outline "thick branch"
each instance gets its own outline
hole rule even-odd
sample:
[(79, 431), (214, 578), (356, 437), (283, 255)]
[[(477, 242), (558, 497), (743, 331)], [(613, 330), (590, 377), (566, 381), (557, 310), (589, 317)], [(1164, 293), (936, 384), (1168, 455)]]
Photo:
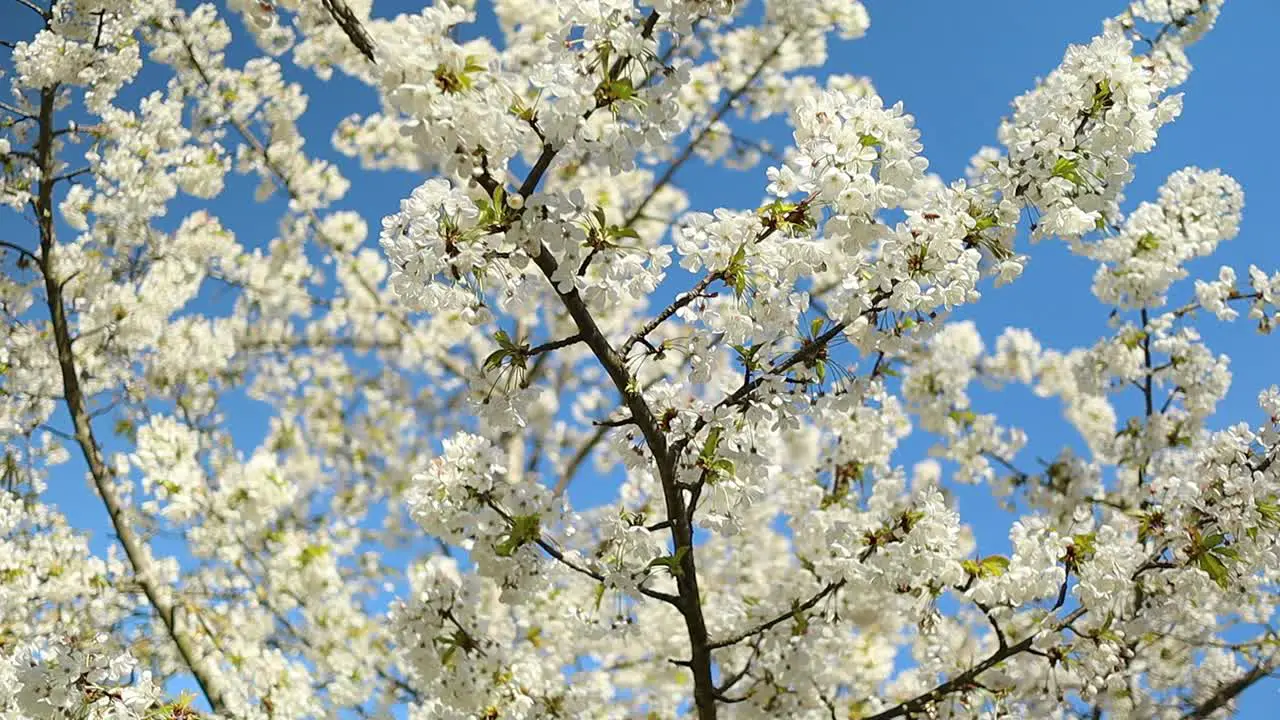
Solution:
[(680, 295), (662, 311), (634, 333), (622, 344), (621, 351), (625, 356), (635, 344), (643, 341), (650, 333), (680, 310), (698, 299), (706, 296), (706, 291), (709, 286), (721, 277), (722, 272), (710, 272), (701, 279), (688, 291)]
[[(769, 377), (781, 374), (798, 364), (813, 360), (825, 349), (827, 345), (845, 329), (846, 323), (840, 323), (833, 326), (825, 332), (809, 341), (786, 359), (774, 365), (766, 372), (743, 384), (736, 390), (717, 404), (716, 408), (730, 407), (746, 402), (754, 391)], [(708, 423), (708, 414), (704, 414), (694, 425), (690, 432), (673, 445), (674, 460), (677, 460), (689, 444)], [(873, 300), (872, 307), (888, 294), (880, 293)]]
[(17, 253), (22, 257), (37, 264), (39, 263), (39, 258), (28, 250), (16, 244), (5, 241), (0, 241), (0, 247), (9, 249)]
[[(671, 521), (671, 535), (676, 554), (680, 559), (679, 572), (675, 573), (679, 592), (679, 608), (684, 618), (690, 643), (691, 657), (688, 665), (694, 677), (694, 703), (700, 720), (713, 720), (716, 716), (716, 694), (713, 680), (711, 651), (701, 601), (694, 555), (693, 530), (688, 518), (683, 493), (677, 483), (674, 457), (671, 453), (665, 434), (626, 366), (624, 358), (603, 335), (576, 287), (562, 292), (553, 279), (558, 275), (559, 265), (548, 248), (541, 244), (533, 260), (553, 287), (578, 328), (578, 333), (604, 368), (640, 429), (653, 457), (662, 487), (667, 518)], [(520, 195), (529, 196), (536, 188), (559, 150), (548, 143), (519, 189)], [(651, 35), (659, 14), (653, 12), (647, 17), (642, 33), (646, 37)], [(611, 76), (616, 77), (626, 64), (620, 58), (611, 69)]]

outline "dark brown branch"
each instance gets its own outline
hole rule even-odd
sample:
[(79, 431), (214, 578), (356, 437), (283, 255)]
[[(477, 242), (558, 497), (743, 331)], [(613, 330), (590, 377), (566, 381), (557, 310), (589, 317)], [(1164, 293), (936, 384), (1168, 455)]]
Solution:
[(795, 606), (791, 610), (776, 617), (725, 639), (709, 643), (712, 649), (718, 649), (730, 646), (756, 635), (763, 633), (780, 624), (814, 607), (827, 596), (841, 588), (845, 583), (844, 579), (827, 586), (804, 603)]
[[(606, 578), (601, 574), (568, 559), (561, 550), (552, 543), (540, 536), (531, 541), (554, 559), (574, 571), (603, 584), (606, 582)], [(670, 594), (642, 587), (638, 587), (639, 592), (651, 598), (679, 607), (680, 598)], [(510, 525), (515, 522), (509, 513), (493, 502), (489, 502), (488, 506), (496, 512)]]
[(355, 48), (372, 63), (376, 63), (375, 54), (375, 47), (372, 39), (348, 5), (342, 0), (321, 0), (324, 6), (334, 21), (344, 33)]
[(1240, 677), (1224, 685), (1210, 697), (1185, 715), (1183, 720), (1202, 720), (1209, 717), (1219, 710), (1225, 707), (1245, 691), (1258, 682), (1271, 674), (1275, 670), (1275, 665), (1269, 662), (1259, 664)]
[(31, 10), (47, 21), (52, 17), (51, 11), (45, 9), (40, 7), (30, 0), (14, 0), (19, 4)]
[(999, 648), (1003, 650), (1008, 647), (1007, 638), (993, 615), (993, 608), (981, 602), (975, 601), (974, 604), (983, 612), (992, 628), (997, 638)]
[(553, 492), (557, 497), (563, 495), (582, 464), (591, 454), (594, 449), (609, 431), (607, 426), (599, 426), (596, 430), (575, 452), (555, 486)]
[[(1175, 318), (1180, 318), (1202, 308), (1202, 305), (1197, 301), (1192, 301), (1171, 311)], [(1261, 294), (1256, 292), (1250, 293), (1241, 293), (1232, 291), (1224, 300), (1226, 301), (1251, 300), (1261, 299)]]
[[(609, 426), (597, 426), (596, 430), (577, 448), (555, 486), (553, 492), (557, 497), (563, 495), (584, 462), (588, 459), (595, 448), (604, 438), (609, 431)], [(644, 388), (646, 390), (659, 382), (663, 378), (655, 377), (646, 384)]]
[[(715, 408), (731, 407), (746, 402), (754, 391), (763, 384), (767, 378), (784, 373), (795, 365), (813, 360), (828, 344), (845, 329), (846, 323), (838, 323), (820, 335), (808, 341), (786, 359), (774, 365), (767, 371), (749, 381), (745, 382), (729, 396), (719, 402)], [(690, 432), (674, 444), (672, 451), (677, 461), (693, 439), (709, 422), (705, 413), (694, 425)], [(876, 312), (873, 306), (889, 295), (881, 290), (873, 299), (871, 312)]]
[(39, 264), (44, 280), (46, 297), (62, 380), (64, 399), (74, 426), (76, 440), (136, 579), (215, 714), (226, 714), (224, 694), (217, 676), (205, 667), (192, 638), (178, 626), (175, 606), (168, 588), (160, 588), (144, 540), (138, 536), (117, 493), (112, 472), (106, 463), (93, 431), (87, 402), (82, 390), (72, 346), (72, 338), (63, 298), (64, 283), (58, 280), (53, 271), (53, 255), (56, 244), (53, 208), (54, 171), (56, 160), (53, 155), (53, 113), (57, 87), (42, 89), (38, 139), (36, 145), (40, 175), (37, 193), (33, 201), (40, 233), (40, 253)]
[[(24, 120), (37, 121), (39, 116), (24, 111), (10, 104), (0, 101), (0, 110), (8, 113)], [(9, 155), (20, 155), (27, 156), (23, 153), (10, 150)]]
[[(654, 460), (662, 489), (667, 517), (672, 523), (671, 534), (676, 556), (680, 558), (678, 572), (673, 572), (676, 578), (679, 600), (677, 606), (685, 621), (691, 652), (688, 664), (694, 679), (694, 703), (699, 720), (714, 720), (717, 714), (712, 659), (697, 577), (692, 527), (688, 519), (683, 492), (677, 483), (675, 459), (666, 436), (626, 365), (624, 357), (614, 348), (600, 329), (582, 297), (574, 287), (562, 292), (553, 279), (559, 273), (559, 264), (546, 245), (540, 244), (533, 259), (550, 283), (576, 325), (581, 336), (609, 376), (638, 425)], [(542, 152), (522, 184), (518, 193), (528, 197), (536, 188), (559, 150), (545, 143)], [(654, 11), (646, 19), (642, 35), (649, 38), (659, 17)], [(619, 59), (610, 70), (613, 78), (625, 67), (625, 60)]]
[[(1141, 345), (1143, 353), (1143, 361), (1145, 370), (1141, 387), (1144, 399), (1145, 417), (1143, 423), (1148, 426), (1154, 413), (1153, 386), (1153, 362), (1151, 349), (1150, 322), (1147, 309), (1143, 308), (1140, 313), (1142, 325), (1142, 338)], [(1144, 460), (1138, 468), (1138, 483), (1140, 487), (1146, 484), (1147, 478), (1146, 470), (1148, 463)]]
[(0, 241), (0, 247), (7, 248), (16, 252), (21, 256), (28, 260), (38, 264), (40, 259), (30, 251), (16, 244), (5, 241)]
[[(687, 292), (680, 295), (661, 312), (630, 336), (621, 347), (622, 354), (626, 356), (636, 343), (646, 343), (646, 337), (659, 326), (683, 308), (700, 298), (712, 296), (705, 292), (711, 284), (718, 280), (724, 279), (724, 269), (710, 272), (702, 278)], [(797, 204), (789, 215), (800, 217), (807, 213), (809, 206), (817, 198), (817, 193), (812, 193)], [(771, 237), (780, 227), (775, 223), (764, 228), (750, 243), (757, 244)]]
[(591, 424), (604, 428), (614, 428), (637, 424), (636, 420), (632, 417), (627, 417), (614, 420), (596, 420)]
[(648, 334), (683, 308), (700, 298), (706, 297), (706, 290), (712, 283), (721, 278), (722, 273), (718, 271), (706, 274), (691, 290), (680, 295), (662, 311), (634, 333), (622, 344), (620, 351), (625, 356), (634, 345), (645, 340)]
[[(968, 670), (941, 684), (936, 687), (898, 705), (866, 718), (864, 720), (889, 720), (893, 718), (909, 716), (927, 709), (930, 705), (953, 692), (960, 691), (974, 686), (978, 676), (1009, 658), (1031, 649), (1039, 633), (1032, 633), (1017, 643), (998, 650)], [(1055, 625), (1059, 628), (1066, 626), (1086, 612), (1085, 608), (1078, 608)]]
[(759, 653), (760, 646), (758, 640), (752, 646), (752, 651), (739, 671), (725, 678), (716, 688), (717, 694), (722, 695), (743, 679), (749, 671), (755, 659)]
[(562, 348), (570, 346), (582, 341), (580, 334), (576, 334), (566, 338), (541, 344), (529, 349), (527, 353), (530, 357), (535, 356)]

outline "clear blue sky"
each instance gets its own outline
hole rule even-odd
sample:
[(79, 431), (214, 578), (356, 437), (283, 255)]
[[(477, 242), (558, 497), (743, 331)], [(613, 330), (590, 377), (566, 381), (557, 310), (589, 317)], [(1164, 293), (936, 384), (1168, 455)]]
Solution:
[[(960, 177), (970, 155), (983, 144), (995, 144), (995, 131), (1011, 100), (1056, 66), (1069, 43), (1085, 43), (1100, 30), (1101, 19), (1123, 9), (1124, 0), (1076, 0), (1072, 2), (1035, 2), (1031, 0), (868, 0), (873, 25), (867, 37), (850, 43), (836, 42), (825, 72), (868, 74), (887, 103), (901, 100), (916, 119), (932, 170), (949, 179)], [(1209, 259), (1192, 265), (1193, 276), (1213, 276), (1221, 263), (1243, 270), (1252, 262), (1270, 270), (1280, 268), (1280, 247), (1267, 210), (1280, 206), (1280, 140), (1277, 135), (1280, 47), (1273, 38), (1280, 23), (1280, 0), (1230, 0), (1216, 29), (1189, 52), (1196, 69), (1183, 89), (1186, 94), (1183, 116), (1164, 129), (1155, 152), (1137, 158), (1137, 179), (1129, 188), (1127, 208), (1151, 197), (1169, 173), (1187, 165), (1223, 169), (1245, 186), (1246, 206), (1241, 234)], [(1093, 264), (1066, 252), (1059, 242), (1047, 241), (1024, 251), (1032, 258), (1025, 275), (1011, 287), (990, 290), (982, 303), (959, 316), (973, 318), (989, 343), (1007, 326), (1032, 327), (1047, 347), (1063, 349), (1092, 342), (1105, 330), (1106, 310), (1088, 292)], [(419, 180), (403, 174), (365, 175), (327, 147), (330, 133), (340, 117), (373, 109), (373, 93), (339, 76), (327, 86), (293, 72), (312, 99), (302, 125), (310, 151), (338, 162), (355, 182), (341, 207), (362, 213), (372, 229)], [(1235, 384), (1214, 425), (1257, 416), (1254, 399), (1261, 388), (1280, 381), (1276, 339), (1255, 335), (1246, 322), (1225, 326), (1206, 319), (1200, 329), (1214, 350), (1232, 355)], [(1062, 421), (1058, 404), (1018, 392), (978, 396), (984, 410), (999, 410), (1004, 423), (1025, 426), (1033, 440), (1026, 457), (1055, 455), (1060, 446), (1078, 442)], [(696, 209), (753, 206), (765, 186), (762, 168), (744, 173), (703, 168), (695, 162), (678, 176)], [(106, 540), (105, 518), (80, 481), (81, 464), (71, 463), (52, 495), (73, 519), (97, 528), (97, 548)], [(278, 216), (279, 201), (247, 212), (243, 194), (213, 203), (214, 208), (248, 243)], [(962, 492), (959, 503), (967, 521), (979, 527), (981, 542), (1002, 543), (1011, 517), (994, 510), (971, 492)], [(1277, 683), (1259, 684), (1244, 700), (1241, 718), (1272, 718)], [(376, 15), (384, 16), (419, 9), (421, 2), (375, 0)], [(790, 135), (782, 123), (770, 123), (762, 134), (782, 148)], [(10, 216), (0, 220), (0, 229), (17, 241), (32, 242)], [(246, 448), (257, 443), (259, 425), (246, 414), (243, 436)], [(910, 443), (898, 460), (908, 465), (919, 457), (920, 443)], [(579, 504), (604, 499), (575, 487), (575, 499)], [(1175, 302), (1187, 296), (1189, 283), (1174, 291)], [(479, 32), (492, 31), (492, 19), (483, 18)], [(234, 183), (232, 189), (252, 191), (250, 183)], [(175, 210), (165, 222), (176, 222), (183, 214)]]

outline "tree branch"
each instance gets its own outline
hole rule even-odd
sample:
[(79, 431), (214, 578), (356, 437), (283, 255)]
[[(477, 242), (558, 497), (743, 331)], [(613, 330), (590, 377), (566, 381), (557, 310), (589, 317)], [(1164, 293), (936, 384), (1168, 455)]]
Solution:
[(755, 635), (763, 633), (780, 624), (814, 607), (827, 596), (844, 586), (845, 580), (840, 580), (827, 586), (804, 603), (795, 606), (791, 610), (776, 617), (725, 639), (709, 643), (712, 649), (718, 649), (731, 646)]
[[(717, 713), (712, 661), (694, 558), (693, 530), (688, 518), (682, 489), (677, 484), (675, 461), (663, 430), (626, 366), (624, 358), (608, 341), (575, 287), (563, 292), (554, 282), (560, 266), (545, 244), (540, 243), (532, 259), (550, 283), (576, 325), (581, 336), (609, 376), (638, 425), (653, 456), (663, 493), (667, 517), (672, 523), (671, 534), (676, 556), (680, 558), (679, 572), (675, 573), (679, 595), (678, 607), (684, 618), (690, 643), (691, 656), (688, 665), (694, 677), (694, 703), (700, 720), (714, 720)], [(518, 191), (523, 197), (532, 194), (560, 149), (545, 143), (542, 152)], [(650, 37), (658, 18), (656, 10), (647, 17), (642, 32), (643, 37)], [(610, 77), (616, 78), (626, 64), (620, 57), (611, 68)], [(608, 102), (586, 112), (587, 116)]]
[[(1039, 636), (1039, 632), (1034, 632), (1017, 643), (1000, 649), (968, 670), (941, 684), (936, 687), (900, 704), (864, 719), (865, 720), (889, 720), (923, 711), (931, 704), (953, 692), (965, 689), (973, 686), (978, 676), (1009, 658), (1032, 648), (1035, 640)], [(1087, 612), (1084, 608), (1078, 608), (1054, 626), (1060, 630)]]
[(0, 247), (11, 249), (26, 259), (39, 265), (39, 258), (30, 251), (16, 244), (5, 241), (0, 241)]
[(344, 33), (356, 49), (372, 63), (376, 63), (374, 45), (372, 39), (348, 5), (342, 0), (321, 0), (324, 6), (334, 21)]
[(1270, 675), (1275, 670), (1274, 662), (1268, 661), (1257, 665), (1240, 677), (1224, 685), (1208, 699), (1183, 716), (1185, 720), (1202, 720), (1209, 717), (1219, 710), (1225, 707), (1237, 697), (1256, 683)]
[(535, 346), (527, 351), (528, 356), (536, 356), (540, 354), (570, 346), (582, 341), (580, 334), (576, 334), (560, 340), (552, 341)]
[[(636, 343), (644, 343), (649, 334), (684, 307), (703, 297), (710, 297), (705, 290), (715, 281), (724, 279), (724, 269), (710, 272), (702, 278), (687, 292), (680, 295), (661, 312), (630, 336), (621, 347), (622, 354), (626, 356)], [(818, 197), (816, 192), (810, 194), (796, 205), (789, 215), (802, 215), (807, 212), (809, 205)], [(764, 241), (777, 232), (779, 225), (775, 223), (765, 228), (750, 242), (754, 245)]]
[(625, 228), (634, 224), (648, 206), (665, 187), (671, 182), (678, 171), (692, 156), (701, 142), (711, 133), (712, 129), (735, 104), (751, 87), (771, 62), (776, 59), (790, 36), (789, 32), (784, 34), (777, 44), (768, 52), (743, 83), (735, 88), (709, 119), (701, 130), (682, 150), (681, 154), (671, 162), (647, 194), (627, 217), (623, 224)]
[(145, 542), (135, 533), (113, 482), (113, 474), (106, 464), (94, 434), (86, 401), (81, 387), (72, 347), (72, 339), (62, 295), (64, 284), (56, 279), (52, 268), (55, 243), (53, 188), (56, 161), (53, 155), (53, 111), (58, 88), (52, 87), (41, 91), (40, 128), (36, 149), (41, 173), (37, 193), (34, 201), (41, 241), (39, 264), (44, 280), (46, 297), (62, 380), (64, 399), (74, 426), (76, 440), (136, 579), (214, 712), (226, 714), (225, 692), (217, 675), (206, 667), (193, 638), (178, 626), (171, 589), (158, 583)]

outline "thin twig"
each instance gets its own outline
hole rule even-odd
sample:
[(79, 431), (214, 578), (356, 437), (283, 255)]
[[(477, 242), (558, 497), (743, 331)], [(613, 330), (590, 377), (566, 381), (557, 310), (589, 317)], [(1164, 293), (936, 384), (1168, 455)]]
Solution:
[(630, 227), (656, 197), (672, 180), (681, 167), (690, 159), (700, 143), (711, 133), (714, 127), (723, 117), (752, 86), (772, 61), (777, 58), (790, 36), (789, 32), (784, 34), (777, 44), (769, 51), (746, 79), (736, 88), (730, 94), (717, 109), (698, 133), (682, 150), (679, 156), (671, 162), (647, 194), (631, 212), (623, 223), (623, 227)]
[(844, 586), (845, 579), (828, 585), (804, 603), (795, 606), (789, 611), (727, 638), (709, 643), (712, 649), (719, 649), (733, 645), (755, 635), (763, 633), (776, 626), (814, 607), (827, 596)]

